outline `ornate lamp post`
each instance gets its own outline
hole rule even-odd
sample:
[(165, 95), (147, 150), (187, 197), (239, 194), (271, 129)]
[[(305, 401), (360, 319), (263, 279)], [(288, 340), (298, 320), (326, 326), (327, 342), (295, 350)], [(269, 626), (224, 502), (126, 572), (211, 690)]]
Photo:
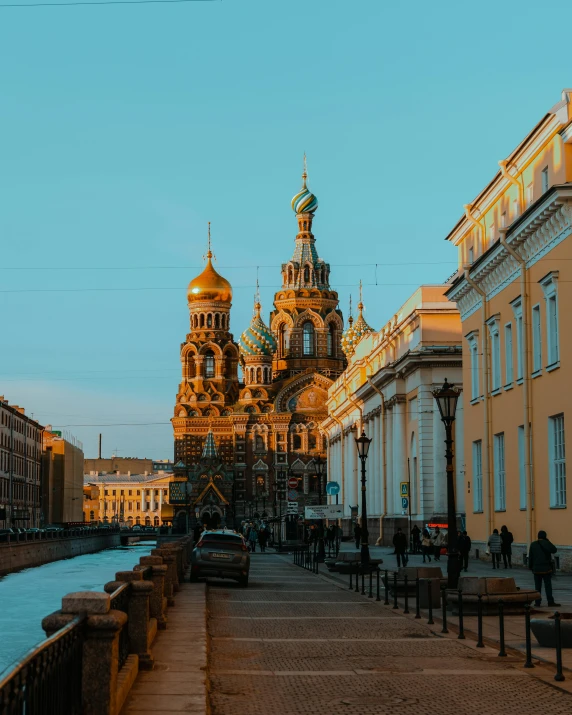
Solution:
[[(322, 484), (322, 478), (324, 463), (319, 454), (314, 461), (315, 471), (318, 481), (318, 505), (322, 505), (322, 493), (323, 489)], [(325, 559), (324, 528), (323, 518), (321, 518), (319, 523), (318, 540), (318, 562), (323, 563)]]
[(453, 445), (452, 429), (455, 418), (456, 407), (460, 392), (454, 385), (448, 383), (446, 378), (443, 387), (432, 392), (437, 403), (441, 419), (445, 425), (446, 435), (445, 443), (446, 447), (447, 506), (448, 526), (448, 562), (447, 566), (448, 580), (448, 589), (457, 589), (460, 570), (460, 564), (458, 550), (454, 476), (452, 443)]
[(361, 464), (361, 533), (361, 562), (362, 566), (369, 565), (370, 559), (368, 540), (367, 511), (366, 480), (366, 462), (370, 445), (372, 440), (365, 435), (365, 432), (362, 428), (362, 433), (360, 437), (355, 439)]

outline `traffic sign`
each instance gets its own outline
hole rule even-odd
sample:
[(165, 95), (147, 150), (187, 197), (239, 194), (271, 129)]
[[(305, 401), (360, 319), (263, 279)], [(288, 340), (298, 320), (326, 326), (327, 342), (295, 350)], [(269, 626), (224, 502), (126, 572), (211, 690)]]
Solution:
[(409, 483), (407, 482), (400, 482), (400, 493), (401, 497), (408, 497), (409, 495)]
[(296, 502), (288, 502), (287, 505), (287, 514), (298, 514), (298, 503)]
[(344, 508), (343, 505), (314, 505), (314, 506), (305, 506), (305, 519), (337, 519), (343, 517)]
[(402, 510), (407, 510), (409, 506), (409, 499), (406, 497), (402, 497)]
[(339, 483), (334, 481), (331, 481), (326, 484), (326, 493), (331, 496), (335, 496), (339, 494), (340, 492), (340, 487)]
[(288, 487), (291, 489), (296, 489), (298, 486), (298, 479), (294, 477), (292, 477), (288, 479)]
[(298, 499), (298, 492), (295, 490), (290, 490), (288, 493), (288, 500), (292, 502), (296, 502)]

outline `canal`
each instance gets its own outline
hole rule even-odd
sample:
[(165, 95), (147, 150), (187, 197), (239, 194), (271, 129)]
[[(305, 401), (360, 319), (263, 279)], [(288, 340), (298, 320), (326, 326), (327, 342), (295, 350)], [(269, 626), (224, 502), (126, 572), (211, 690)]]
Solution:
[(10, 574), (0, 579), (0, 674), (18, 660), (31, 648), (46, 637), (40, 625), (43, 617), (60, 608), (62, 597), (70, 592), (91, 590), (102, 591), (105, 583), (114, 580), (115, 573), (122, 570), (130, 570), (138, 563), (140, 556), (148, 555), (155, 546), (155, 542), (142, 542), (128, 546), (117, 547), (56, 562)]

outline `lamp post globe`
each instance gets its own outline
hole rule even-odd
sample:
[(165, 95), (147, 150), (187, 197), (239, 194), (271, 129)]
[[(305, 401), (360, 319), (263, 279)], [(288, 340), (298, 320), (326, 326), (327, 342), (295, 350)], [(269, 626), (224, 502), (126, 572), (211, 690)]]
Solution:
[(447, 566), (448, 588), (457, 589), (460, 572), (460, 563), (458, 548), (455, 490), (455, 486), (453, 462), (453, 426), (460, 390), (448, 382), (446, 378), (443, 386), (432, 393), (436, 401), (442, 422), (444, 423), (446, 435), (445, 443), (447, 498), (447, 511), (448, 539), (447, 548), (448, 562)]
[(372, 439), (367, 437), (364, 430), (362, 429), (361, 437), (355, 439), (359, 457), (361, 462), (361, 561), (362, 567), (369, 565), (370, 561), (368, 538), (367, 511), (366, 476), (366, 462), (370, 445)]

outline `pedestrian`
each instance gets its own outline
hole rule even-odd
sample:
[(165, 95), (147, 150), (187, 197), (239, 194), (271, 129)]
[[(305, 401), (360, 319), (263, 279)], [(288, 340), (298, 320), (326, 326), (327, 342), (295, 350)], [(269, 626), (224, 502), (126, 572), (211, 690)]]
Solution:
[(501, 538), (499, 534), (498, 529), (495, 528), (489, 538), (488, 545), (489, 550), (492, 560), (493, 569), (500, 568), (501, 544), (502, 546)]
[[(541, 594), (542, 585), (543, 581), (548, 605), (554, 607), (560, 607), (560, 604), (554, 602), (552, 587), (553, 564), (552, 556), (558, 549), (548, 539), (545, 531), (542, 530), (538, 532), (538, 540), (531, 543), (529, 551), (528, 561), (528, 565), (534, 576), (535, 589)], [(541, 598), (534, 602), (538, 608), (541, 604)]]
[(356, 547), (356, 549), (360, 549), (361, 544), (361, 540), (362, 530), (360, 525), (356, 522), (355, 526), (354, 527), (354, 535)]
[(407, 556), (407, 541), (406, 537), (401, 528), (398, 528), (393, 538), (393, 544), (394, 546), (398, 569), (402, 564), (404, 568), (407, 564), (408, 559)]
[(193, 540), (195, 544), (199, 541), (201, 530), (200, 524), (197, 523), (194, 528), (193, 531)]
[(430, 534), (426, 527), (423, 529), (421, 546), (423, 558), (423, 563), (426, 563), (426, 557), (428, 560), (430, 564), (431, 562), (432, 543)]
[(435, 561), (440, 561), (441, 551), (444, 541), (444, 536), (439, 527), (437, 526), (435, 530), (431, 539), (433, 547)]
[(472, 544), (471, 540), (466, 531), (460, 532), (459, 530), (458, 535), (458, 548), (461, 560), (461, 569), (467, 573), (468, 568), (468, 564), (469, 556), (471, 550)]
[(411, 541), (412, 553), (416, 554), (420, 552), (421, 538), (420, 540), (421, 535), (421, 531), (417, 525), (414, 525), (411, 531)]
[(260, 547), (261, 552), (264, 553), (265, 551), (268, 538), (268, 534), (267, 529), (265, 524), (262, 524), (259, 530), (258, 535), (258, 540)]
[(248, 535), (248, 540), (251, 552), (254, 553), (256, 552), (256, 543), (258, 540), (258, 532), (254, 524), (251, 524)]
[(505, 525), (502, 525), (500, 534), (501, 540), (501, 552), (503, 559), (504, 564), (504, 568), (512, 568), (512, 562), (511, 564), (512, 553), (513, 534), (509, 531)]

